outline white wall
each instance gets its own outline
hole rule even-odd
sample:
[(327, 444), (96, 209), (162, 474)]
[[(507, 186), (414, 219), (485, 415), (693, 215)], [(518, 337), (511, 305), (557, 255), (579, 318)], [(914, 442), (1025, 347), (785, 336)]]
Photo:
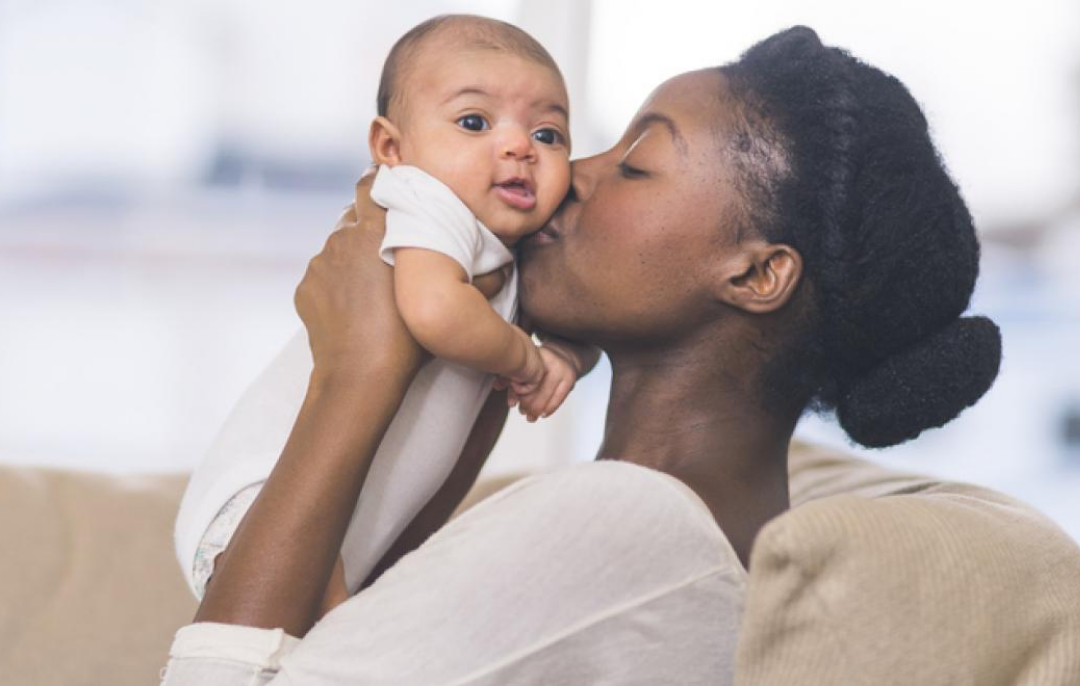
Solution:
[[(292, 289), (349, 195), (349, 174), (366, 162), (365, 138), (381, 62), (393, 41), (413, 23), (441, 11), (471, 11), (519, 22), (552, 49), (570, 83), (576, 154), (592, 154), (613, 143), (649, 90), (679, 71), (724, 63), (770, 32), (801, 22), (904, 80), (929, 113), (939, 145), (985, 230), (992, 235), (1027, 224), (1050, 227), (1029, 251), (989, 246), (976, 307), (1000, 320), (1006, 335), (1006, 361), (1000, 381), (983, 402), (946, 429), (877, 458), (1011, 490), (1045, 507), (1080, 536), (1080, 514), (1067, 496), (1080, 484), (1080, 457), (1058, 439), (1061, 415), (1080, 398), (1080, 367), (1069, 357), (1080, 342), (1080, 286), (1073, 266), (1080, 217), (1061, 208), (1080, 193), (1080, 5), (1070, 0), (970, 3), (779, 2), (727, 3), (637, 1), (422, 0), (396, 5), (355, 1), (211, 0), (0, 0), (0, 312), (0, 460), (121, 471), (185, 470), (196, 462), (244, 386), (299, 324), (291, 308)], [(609, 371), (602, 363), (553, 419), (533, 426), (512, 422), (493, 460), (498, 471), (591, 457), (600, 440)], [(232, 186), (205, 183), (223, 145), (285, 165), (303, 177), (314, 164), (344, 165), (346, 172), (314, 189), (276, 185), (256, 170)], [(827, 424), (809, 422), (804, 432), (844, 443)]]

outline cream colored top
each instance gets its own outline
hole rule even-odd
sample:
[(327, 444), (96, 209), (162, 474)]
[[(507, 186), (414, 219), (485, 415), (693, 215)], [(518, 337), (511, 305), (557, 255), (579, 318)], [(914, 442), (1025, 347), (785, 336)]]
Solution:
[[(744, 605), (747, 576), (730, 544), (699, 497), (680, 481), (662, 473), (626, 462), (605, 461), (580, 464), (521, 480), (466, 511), (389, 569), (376, 583), (328, 613), (302, 640), (270, 630), (206, 623), (182, 628), (173, 643), (170, 686), (204, 683), (264, 683), (272, 686), (403, 685), (531, 686), (535, 684), (725, 686), (733, 683), (735, 649)], [(259, 681), (232, 675), (251, 674), (250, 665), (265, 669)]]

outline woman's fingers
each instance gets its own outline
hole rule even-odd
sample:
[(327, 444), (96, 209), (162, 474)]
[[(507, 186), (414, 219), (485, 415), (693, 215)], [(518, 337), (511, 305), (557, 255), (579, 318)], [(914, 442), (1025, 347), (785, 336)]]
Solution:
[(363, 171), (358, 181), (358, 185), (361, 183), (373, 183), (374, 176), (378, 170), (378, 166), (374, 164), (371, 164)]
[(385, 211), (372, 202), (369, 195), (370, 178), (357, 182), (356, 201), (344, 210), (333, 233), (328, 237), (322, 251), (311, 260), (294, 297), (297, 310), (307, 329), (316, 369), (325, 372), (361, 364), (418, 365), (422, 354), (402, 322), (394, 302), (393, 270), (379, 258), (379, 249), (385, 229)]
[(375, 179), (374, 168), (369, 168), (356, 184), (354, 198), (354, 206), (358, 220), (358, 225), (367, 228), (376, 228), (381, 236), (385, 229), (385, 209), (374, 202), (370, 196), (370, 191)]

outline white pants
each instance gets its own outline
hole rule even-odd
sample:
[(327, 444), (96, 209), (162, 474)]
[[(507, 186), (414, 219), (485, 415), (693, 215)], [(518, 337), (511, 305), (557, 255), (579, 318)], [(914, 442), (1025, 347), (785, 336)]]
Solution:
[(276, 630), (209, 623), (192, 624), (177, 631), (163, 683), (167, 686), (207, 685), (466, 684), (730, 684), (747, 574), (704, 504), (689, 488), (671, 476), (629, 463), (605, 461), (577, 465), (519, 481), (457, 517), (384, 574), (375, 584), (333, 609), (301, 640)]

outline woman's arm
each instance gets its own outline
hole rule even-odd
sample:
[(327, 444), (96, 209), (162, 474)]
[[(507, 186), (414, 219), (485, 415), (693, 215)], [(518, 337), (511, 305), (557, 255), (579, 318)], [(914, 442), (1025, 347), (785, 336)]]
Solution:
[(376, 450), (420, 364), (422, 352), (409, 335), (394, 307), (391, 269), (377, 257), (383, 230), (383, 212), (368, 199), (369, 179), (358, 184), (356, 205), (345, 213), (323, 251), (312, 260), (296, 294), (296, 307), (308, 331), (314, 364), (308, 391), (282, 455), (218, 561), (195, 620), (238, 624), (266, 628), (280, 627), (293, 636), (303, 637), (316, 620), (353, 511)]
[[(360, 587), (361, 591), (369, 586), (405, 555), (419, 547), (435, 532), (447, 523), (454, 511), (463, 501), (476, 481), (477, 477), (501, 434), (509, 410), (505, 391), (492, 391), (485, 402), (453, 469), (441, 487), (415, 516), (373, 568)], [(339, 555), (318, 613), (318, 619), (350, 597), (345, 580), (343, 562)]]
[(367, 587), (405, 555), (419, 547), (431, 535), (447, 523), (454, 511), (462, 502), (476, 481), (479, 473), (499, 438), (509, 411), (505, 391), (492, 391), (483, 406), (470, 434), (452, 471), (438, 491), (413, 519), (376, 565), (361, 586), (361, 590)]

